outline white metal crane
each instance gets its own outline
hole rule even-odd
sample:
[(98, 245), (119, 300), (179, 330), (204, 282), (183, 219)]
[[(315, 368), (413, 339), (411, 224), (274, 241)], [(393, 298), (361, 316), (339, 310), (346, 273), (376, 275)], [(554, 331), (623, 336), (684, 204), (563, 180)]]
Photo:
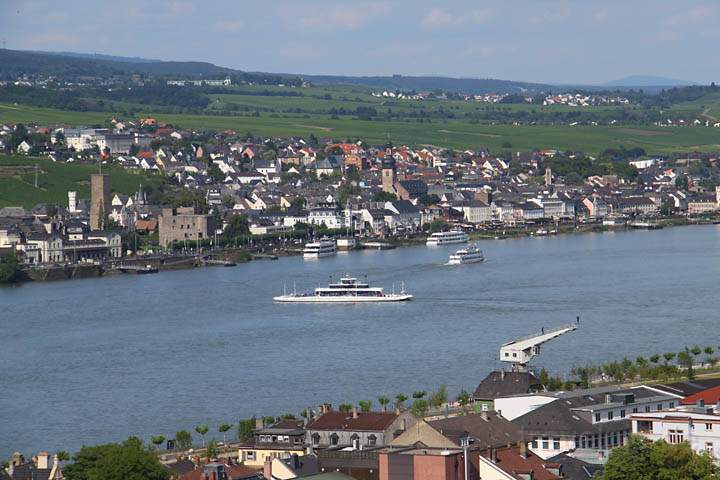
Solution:
[(546, 331), (543, 329), (539, 335), (534, 335), (510, 341), (502, 345), (500, 349), (500, 360), (504, 362), (511, 363), (513, 371), (527, 371), (527, 366), (531, 359), (540, 354), (540, 346), (545, 343), (564, 334), (576, 330), (579, 324), (579, 316), (577, 322), (572, 324)]

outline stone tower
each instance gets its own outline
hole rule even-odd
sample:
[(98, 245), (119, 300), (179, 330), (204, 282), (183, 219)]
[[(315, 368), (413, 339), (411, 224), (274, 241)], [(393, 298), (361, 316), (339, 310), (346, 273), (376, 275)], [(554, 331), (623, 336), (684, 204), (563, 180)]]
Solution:
[(384, 192), (395, 194), (395, 190), (394, 186), (396, 178), (395, 161), (392, 152), (392, 145), (388, 143), (386, 147), (385, 155), (382, 161), (382, 188)]
[(104, 228), (105, 224), (105, 218), (110, 210), (110, 185), (109, 176), (105, 174), (91, 174), (91, 194), (90, 217), (90, 226), (91, 230), (100, 230)]
[(68, 210), (71, 214), (77, 212), (77, 208), (76, 193), (75, 191), (68, 191)]
[(545, 186), (549, 186), (552, 185), (552, 172), (550, 168), (546, 168), (545, 173)]

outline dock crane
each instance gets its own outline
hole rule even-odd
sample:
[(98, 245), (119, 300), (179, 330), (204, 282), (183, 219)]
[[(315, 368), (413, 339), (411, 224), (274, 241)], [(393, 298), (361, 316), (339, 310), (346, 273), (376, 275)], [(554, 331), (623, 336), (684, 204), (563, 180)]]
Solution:
[(512, 371), (523, 372), (527, 371), (530, 360), (539, 354), (541, 345), (566, 333), (576, 330), (579, 324), (579, 317), (577, 317), (577, 321), (572, 324), (563, 326), (547, 331), (543, 328), (539, 335), (533, 335), (510, 341), (502, 345), (500, 349), (500, 360), (511, 364)]

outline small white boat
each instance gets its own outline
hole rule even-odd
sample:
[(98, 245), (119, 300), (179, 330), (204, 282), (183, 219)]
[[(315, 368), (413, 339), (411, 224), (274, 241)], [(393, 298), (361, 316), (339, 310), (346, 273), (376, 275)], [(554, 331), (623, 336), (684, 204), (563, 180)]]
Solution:
[(325, 237), (324, 237), (318, 241), (307, 243), (303, 250), (303, 258), (321, 258), (336, 255), (337, 249), (335, 240)]
[(458, 250), (454, 254), (449, 257), (448, 265), (459, 265), (484, 262), (485, 258), (482, 251), (477, 248), (476, 245), (472, 245), (466, 248)]
[(385, 293), (382, 287), (370, 287), (369, 284), (359, 282), (355, 277), (343, 276), (338, 283), (332, 283), (325, 287), (317, 287), (313, 293), (292, 293), (274, 297), (274, 301), (285, 303), (358, 303), (381, 302), (391, 302), (406, 301), (412, 299), (412, 295), (405, 292), (403, 284), (400, 293)]
[(447, 244), (464, 243), (468, 242), (469, 236), (464, 231), (460, 230), (452, 230), (445, 232), (437, 232), (432, 234), (426, 241), (426, 245), (431, 246), (445, 245)]

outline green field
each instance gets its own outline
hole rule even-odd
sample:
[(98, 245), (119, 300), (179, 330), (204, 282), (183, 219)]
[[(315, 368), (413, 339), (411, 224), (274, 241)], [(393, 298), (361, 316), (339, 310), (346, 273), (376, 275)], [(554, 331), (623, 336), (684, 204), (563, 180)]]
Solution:
[[(90, 193), (89, 186), (90, 174), (98, 172), (98, 168), (93, 166), (58, 163), (42, 158), (35, 158), (20, 156), (10, 156), (0, 155), (0, 207), (9, 206), (22, 206), (29, 209), (40, 203), (49, 203), (67, 205), (67, 191), (78, 191), (78, 199), (89, 198)], [(132, 194), (137, 191), (139, 185), (148, 178), (143, 174), (135, 174), (118, 167), (111, 167), (103, 166), (103, 172), (110, 175), (111, 192), (116, 193)], [(34, 186), (35, 176), (32, 172), (34, 165), (38, 165), (38, 188)], [(14, 171), (16, 166), (26, 167), (23, 172)]]
[(670, 111), (686, 112), (691, 113), (715, 122), (720, 121), (720, 93), (710, 93), (696, 100), (676, 104), (671, 107)]
[[(265, 136), (315, 135), (321, 137), (362, 139), (375, 144), (384, 143), (389, 136), (394, 143), (418, 146), (430, 144), (455, 148), (486, 148), (498, 151), (508, 142), (514, 150), (526, 150), (552, 148), (563, 150), (581, 150), (592, 154), (613, 147), (642, 147), (650, 154), (657, 154), (698, 150), (703, 151), (720, 151), (720, 129), (700, 127), (657, 127), (538, 125), (525, 125), (519, 126), (474, 124), (460, 120), (434, 120), (430, 123), (419, 123), (412, 121), (366, 121), (343, 117), (334, 119), (326, 115), (275, 115), (264, 113), (258, 117), (138, 113), (138, 116), (150, 115), (164, 122), (189, 129), (222, 131), (231, 128), (242, 134), (248, 132)], [(0, 105), (0, 123), (23, 123), (88, 125), (105, 123), (113, 116), (109, 112), (74, 112), (13, 105)]]

